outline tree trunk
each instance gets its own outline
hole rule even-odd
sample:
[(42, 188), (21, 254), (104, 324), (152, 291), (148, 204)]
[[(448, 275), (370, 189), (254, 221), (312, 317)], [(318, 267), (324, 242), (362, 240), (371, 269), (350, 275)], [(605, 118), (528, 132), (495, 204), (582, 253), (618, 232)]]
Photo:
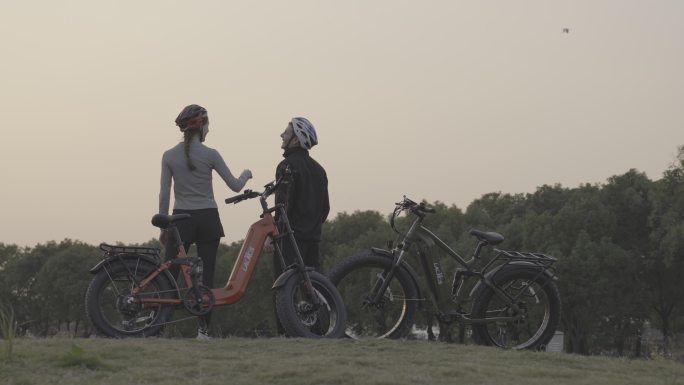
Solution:
[(674, 304), (664, 305), (661, 300), (661, 305), (655, 309), (661, 321), (661, 331), (663, 335), (663, 346), (666, 353), (669, 352), (671, 332), (670, 317), (674, 307)]
[(630, 321), (628, 317), (620, 317), (616, 324), (616, 331), (614, 339), (614, 342), (618, 356), (622, 357), (624, 355), (625, 347), (630, 327)]
[(569, 338), (569, 346), (568, 352), (578, 354), (584, 355), (588, 355), (588, 348), (586, 338), (586, 334), (578, 324), (577, 322), (573, 322), (570, 329)]
[(621, 357), (625, 354), (624, 353), (625, 339), (620, 335), (615, 338), (614, 342), (616, 347), (617, 355)]
[(642, 355), (642, 338), (641, 331), (643, 324), (637, 328), (636, 337), (635, 347), (635, 351), (634, 353), (636, 358), (640, 358)]

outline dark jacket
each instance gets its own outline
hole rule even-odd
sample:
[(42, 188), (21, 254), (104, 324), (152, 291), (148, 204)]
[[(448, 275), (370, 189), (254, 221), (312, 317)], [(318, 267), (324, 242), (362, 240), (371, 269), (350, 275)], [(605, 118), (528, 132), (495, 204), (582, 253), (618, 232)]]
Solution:
[(320, 241), (322, 225), (327, 218), (329, 211), (328, 182), (326, 172), (320, 164), (310, 157), (307, 150), (300, 148), (292, 148), (286, 150), (283, 155), (285, 159), (278, 164), (276, 171), (276, 180), (283, 178), (276, 191), (275, 202), (285, 204), (288, 218), (297, 240), (306, 241)]

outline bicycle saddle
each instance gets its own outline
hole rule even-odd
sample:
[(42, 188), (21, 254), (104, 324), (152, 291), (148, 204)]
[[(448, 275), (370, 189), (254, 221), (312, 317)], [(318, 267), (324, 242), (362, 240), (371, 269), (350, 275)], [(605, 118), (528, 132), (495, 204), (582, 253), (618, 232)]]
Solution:
[(157, 214), (153, 216), (151, 221), (153, 226), (157, 227), (161, 229), (166, 229), (172, 225), (176, 221), (186, 219), (191, 217), (191, 215), (186, 213), (181, 213), (183, 214), (167, 215), (161, 214)]
[(474, 229), (470, 230), (470, 234), (476, 237), (481, 241), (487, 242), (488, 244), (495, 245), (501, 243), (504, 239), (503, 235), (495, 232), (486, 232)]

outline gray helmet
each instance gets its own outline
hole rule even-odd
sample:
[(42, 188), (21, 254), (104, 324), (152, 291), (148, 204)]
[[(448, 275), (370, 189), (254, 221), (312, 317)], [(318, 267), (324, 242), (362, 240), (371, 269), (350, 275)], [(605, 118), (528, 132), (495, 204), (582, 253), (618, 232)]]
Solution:
[(305, 118), (301, 117), (296, 117), (291, 120), (290, 124), (292, 124), (294, 133), (298, 139), (301, 147), (308, 150), (318, 143), (317, 136), (315, 129), (311, 122)]

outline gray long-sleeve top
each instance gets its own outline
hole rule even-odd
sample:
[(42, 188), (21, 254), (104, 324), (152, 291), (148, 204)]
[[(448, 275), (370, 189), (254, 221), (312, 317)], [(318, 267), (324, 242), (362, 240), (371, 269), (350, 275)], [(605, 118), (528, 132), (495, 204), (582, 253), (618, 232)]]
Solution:
[(170, 190), (173, 180), (174, 194), (174, 209), (183, 209), (190, 210), (212, 208), (217, 208), (213, 193), (212, 182), (212, 171), (216, 170), (229, 188), (238, 193), (244, 186), (248, 178), (243, 177), (235, 178), (217, 150), (205, 146), (196, 135), (191, 141), (189, 154), (192, 162), (196, 169), (192, 172), (188, 166), (184, 148), (185, 144), (182, 142), (165, 152), (162, 157), (161, 178), (161, 184), (159, 198), (159, 213), (168, 215), (170, 203)]

